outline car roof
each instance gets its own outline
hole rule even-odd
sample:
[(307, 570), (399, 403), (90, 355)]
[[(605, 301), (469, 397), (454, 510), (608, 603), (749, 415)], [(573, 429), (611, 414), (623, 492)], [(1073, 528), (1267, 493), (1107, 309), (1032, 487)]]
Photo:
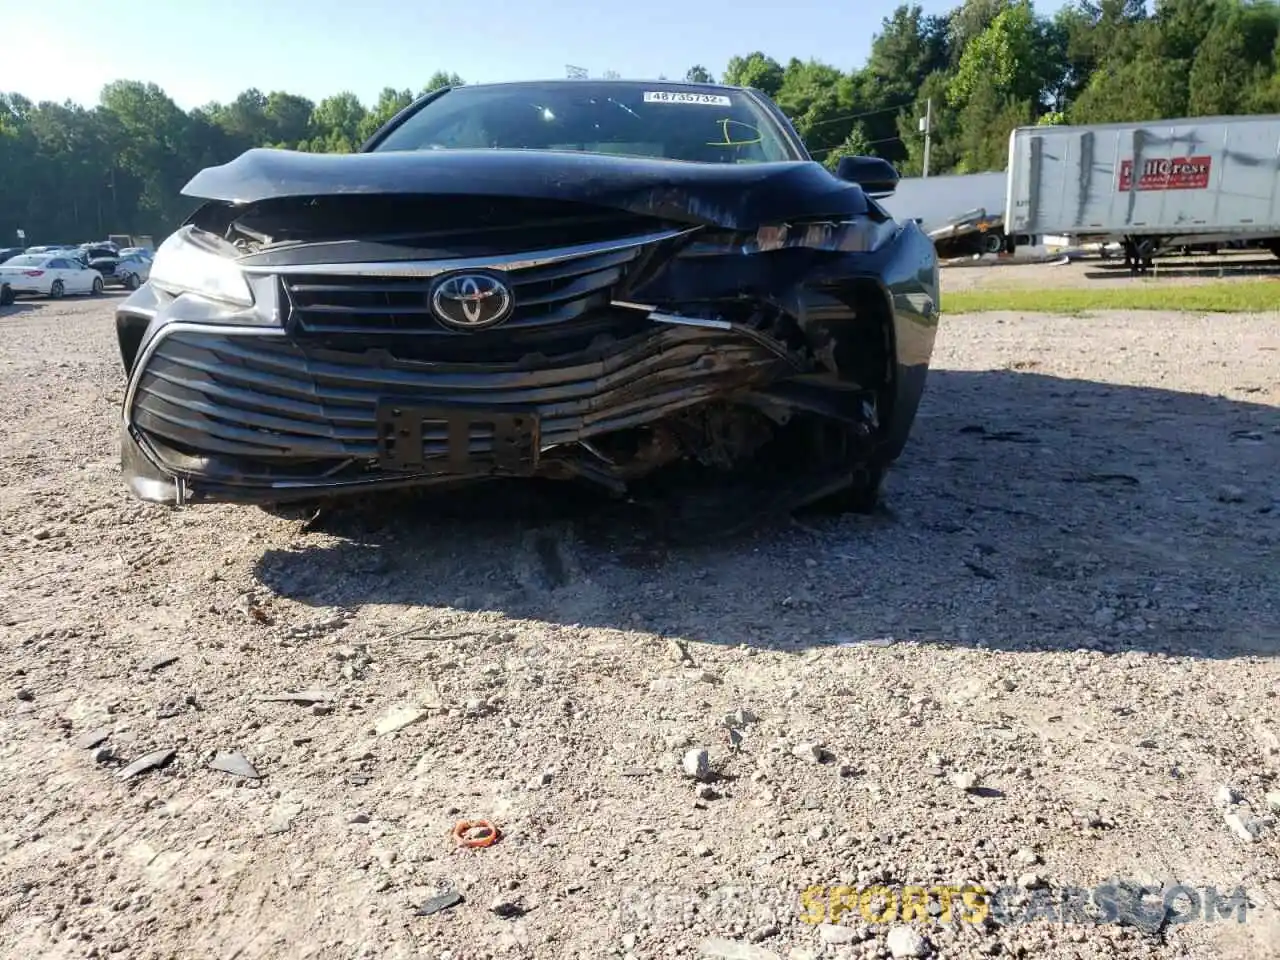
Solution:
[(542, 80), (527, 80), (466, 84), (450, 88), (455, 90), (476, 89), (517, 89), (524, 87), (562, 86), (566, 88), (585, 85), (598, 86), (614, 85), (623, 88), (637, 88), (671, 90), (684, 90), (704, 92), (717, 91), (759, 93), (752, 88), (719, 83), (664, 80), (611, 78), (607, 79), (587, 78), (579, 79), (551, 78)]

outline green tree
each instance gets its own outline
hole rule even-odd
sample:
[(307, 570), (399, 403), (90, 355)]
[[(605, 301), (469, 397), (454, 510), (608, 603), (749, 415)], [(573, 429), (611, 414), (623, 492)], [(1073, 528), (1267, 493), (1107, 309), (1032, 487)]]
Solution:
[(854, 101), (852, 79), (834, 67), (814, 60), (804, 61), (792, 59), (785, 69), (782, 84), (775, 96), (776, 103), (788, 116), (811, 151), (825, 152), (838, 146), (851, 134), (859, 107)]
[(1196, 48), (1189, 76), (1188, 108), (1191, 115), (1226, 115), (1246, 112), (1273, 73), (1277, 31), (1277, 8), (1272, 5), (1249, 5), (1228, 3), (1220, 5), (1215, 21)]
[(316, 107), (312, 117), (312, 124), (317, 134), (310, 147), (315, 152), (353, 152), (361, 141), (360, 133), (368, 111), (353, 92), (344, 92), (321, 101)]
[(373, 109), (364, 116), (358, 128), (358, 140), (362, 142), (372, 135), (379, 128), (412, 102), (414, 98), (410, 89), (396, 90), (392, 88), (383, 88)]
[(418, 97), (445, 87), (454, 87), (464, 85), (464, 81), (458, 74), (444, 71), (436, 71), (429, 79), (426, 86), (419, 92)]
[(691, 83), (715, 83), (714, 76), (704, 67), (700, 65), (695, 65), (688, 70), (685, 76), (685, 81)]
[(730, 59), (724, 73), (724, 82), (729, 85), (756, 88), (771, 97), (777, 94), (782, 85), (784, 77), (784, 69), (777, 61), (758, 50), (743, 57), (735, 56)]
[(981, 89), (989, 89), (999, 98), (1039, 103), (1049, 85), (1061, 71), (1061, 64), (1046, 62), (1051, 46), (1044, 22), (1037, 18), (1029, 0), (1018, 0), (1003, 9), (985, 30), (967, 44), (949, 88), (949, 96), (953, 104), (965, 104)]
[(874, 153), (872, 146), (860, 124), (855, 123), (849, 133), (841, 143), (827, 151), (823, 164), (833, 171), (837, 166), (841, 158), (848, 156), (868, 156)]
[(1001, 93), (993, 86), (985, 86), (977, 89), (958, 116), (958, 159), (955, 172), (970, 173), (1006, 170), (1009, 136), (1013, 129), (1033, 123), (1033, 110), (1030, 101), (1020, 101)]
[(264, 112), (271, 125), (272, 132), (271, 142), (284, 145), (293, 145), (308, 139), (312, 134), (310, 123), (316, 106), (309, 99), (282, 91), (274, 91), (268, 95)]

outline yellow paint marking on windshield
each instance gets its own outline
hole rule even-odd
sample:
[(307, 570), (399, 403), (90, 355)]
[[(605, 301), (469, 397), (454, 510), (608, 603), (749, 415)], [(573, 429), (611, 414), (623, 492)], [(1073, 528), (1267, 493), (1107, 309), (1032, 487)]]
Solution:
[[(763, 141), (763, 136), (759, 129), (747, 123), (727, 118), (716, 121), (720, 126), (723, 140), (708, 142), (707, 146), (733, 147), (744, 146), (759, 144)], [(743, 128), (753, 134), (753, 139), (734, 140), (730, 133), (730, 125)]]

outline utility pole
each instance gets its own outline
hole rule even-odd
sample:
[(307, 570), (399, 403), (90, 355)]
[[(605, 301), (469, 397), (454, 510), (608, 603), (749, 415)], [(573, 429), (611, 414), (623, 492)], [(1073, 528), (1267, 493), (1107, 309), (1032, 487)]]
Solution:
[(929, 175), (932, 111), (932, 98), (928, 98), (926, 102), (926, 116), (919, 121), (919, 128), (924, 134), (923, 169), (922, 174), (926, 179)]

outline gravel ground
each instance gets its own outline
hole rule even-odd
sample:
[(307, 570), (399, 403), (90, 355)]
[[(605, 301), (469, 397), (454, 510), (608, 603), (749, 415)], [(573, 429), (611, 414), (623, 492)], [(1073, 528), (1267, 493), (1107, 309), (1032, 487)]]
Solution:
[[(717, 957), (744, 960), (888, 957), (1280, 957), (1275, 905), (1280, 898), (1280, 795), (1280, 669), (1280, 320), (1275, 316), (1111, 315), (1077, 319), (1001, 315), (947, 316), (916, 432), (875, 518), (805, 517), (731, 543), (668, 550), (626, 520), (517, 489), (402, 512), (382, 500), (314, 529), (246, 507), (157, 508), (130, 501), (118, 479), (115, 430), (122, 387), (108, 300), (0, 309), (0, 672), (0, 792), (0, 954), (11, 957)], [(1019, 922), (1017, 910), (1108, 881), (1248, 890), (1247, 921), (1177, 922), (1159, 910), (1125, 923)], [(869, 922), (855, 906), (829, 927), (830, 887), (962, 886), (1019, 887), (1005, 914), (955, 911), (922, 923)], [(449, 834), (459, 819), (493, 820), (502, 836), (489, 848), (459, 849)], [(426, 917), (414, 911), (448, 889), (463, 900)], [(165, 764), (126, 778), (128, 764), (156, 750)]]
[(1016, 258), (1001, 260), (986, 256), (979, 261), (955, 260), (943, 270), (946, 289), (959, 290), (1038, 287), (1058, 288), (1081, 285), (1093, 288), (1121, 287), (1135, 285), (1197, 285), (1213, 283), (1225, 279), (1275, 277), (1280, 276), (1280, 260), (1268, 251), (1255, 249), (1210, 255), (1201, 253), (1156, 258), (1152, 275), (1134, 277), (1124, 266), (1122, 257), (1105, 260), (1096, 256), (1080, 257), (1064, 263), (1061, 257), (1050, 258), (1047, 262), (1030, 262)]

